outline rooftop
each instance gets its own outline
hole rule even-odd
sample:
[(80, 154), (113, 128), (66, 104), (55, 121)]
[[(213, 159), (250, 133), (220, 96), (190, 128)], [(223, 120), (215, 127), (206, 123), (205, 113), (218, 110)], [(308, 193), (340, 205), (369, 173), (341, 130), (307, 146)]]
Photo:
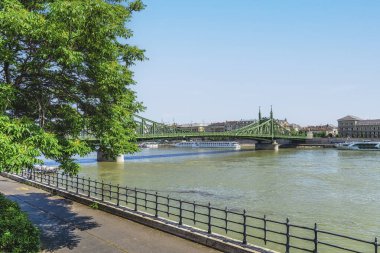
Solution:
[(360, 118), (355, 116), (349, 115), (346, 116), (342, 118), (338, 119), (338, 121), (346, 121), (355, 120), (359, 121), (363, 119)]

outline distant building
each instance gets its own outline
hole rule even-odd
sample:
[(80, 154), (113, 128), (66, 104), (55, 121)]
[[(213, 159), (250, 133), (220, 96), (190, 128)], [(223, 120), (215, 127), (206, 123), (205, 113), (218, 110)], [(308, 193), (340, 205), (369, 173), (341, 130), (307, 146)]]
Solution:
[(258, 122), (255, 120), (240, 120), (238, 121), (226, 121), (225, 124), (226, 131), (230, 131), (238, 129), (249, 125)]
[(338, 131), (339, 132), (337, 127), (329, 124), (324, 125), (309, 126), (302, 128), (302, 131), (307, 132), (312, 132), (314, 137), (335, 137), (338, 135)]
[(298, 125), (293, 123), (289, 123), (286, 118), (283, 120), (276, 120), (278, 124), (284, 128), (289, 131), (299, 132), (301, 129), (302, 128)]
[(222, 132), (235, 130), (254, 123), (258, 121), (252, 120), (241, 120), (239, 121), (229, 121), (213, 123), (209, 124), (206, 128), (206, 132)]
[(366, 120), (361, 119), (355, 116), (353, 116), (349, 115), (338, 120), (338, 124), (339, 134), (341, 137), (362, 138), (379, 138), (380, 136), (380, 119)]
[(188, 132), (205, 132), (206, 127), (210, 124), (200, 123), (189, 123), (191, 124), (187, 124), (177, 125), (178, 128)]
[(205, 130), (207, 132), (225, 132), (226, 127), (225, 126), (225, 122), (218, 122), (216, 123), (212, 123), (207, 126)]

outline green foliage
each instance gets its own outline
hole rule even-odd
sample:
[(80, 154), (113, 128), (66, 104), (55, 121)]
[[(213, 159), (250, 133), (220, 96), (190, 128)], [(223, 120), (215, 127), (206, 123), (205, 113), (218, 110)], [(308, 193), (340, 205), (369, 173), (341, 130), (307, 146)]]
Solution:
[(39, 252), (40, 242), (39, 235), (39, 231), (28, 219), (27, 215), (21, 211), (19, 207), (16, 203), (5, 198), (4, 195), (0, 194), (0, 251), (3, 252), (24, 253), (25, 252)]
[[(133, 114), (143, 109), (142, 104), (136, 101), (136, 96), (130, 85), (135, 84), (130, 67), (137, 61), (145, 60), (144, 51), (126, 42), (132, 35), (132, 31), (125, 26), (132, 17), (133, 12), (142, 10), (144, 6), (141, 1), (103, 0), (83, 0), (79, 1), (57, 0), (2, 0), (0, 4), (0, 113), (2, 126), (0, 132), (1, 152), (6, 153), (6, 158), (13, 158), (16, 162), (5, 162), (5, 158), (0, 158), (0, 170), (18, 170), (23, 167), (32, 165), (38, 155), (42, 154), (61, 163), (61, 167), (71, 174), (77, 173), (78, 167), (71, 158), (75, 155), (85, 155), (96, 147), (80, 140), (81, 133), (89, 133), (100, 141), (100, 150), (111, 157), (137, 151), (135, 128)], [(8, 134), (9, 129), (13, 129), (12, 134), (19, 134), (18, 138)]]
[(95, 202), (91, 204), (90, 207), (97, 210), (99, 207), (98, 208), (98, 203)]
[(325, 131), (321, 131), (319, 132), (313, 132), (313, 136), (315, 137), (319, 137), (324, 138), (328, 137), (328, 136)]

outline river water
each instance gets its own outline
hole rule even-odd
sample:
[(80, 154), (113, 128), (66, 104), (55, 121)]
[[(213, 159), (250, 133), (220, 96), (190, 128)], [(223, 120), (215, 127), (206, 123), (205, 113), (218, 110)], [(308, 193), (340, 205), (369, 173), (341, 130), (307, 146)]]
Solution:
[(203, 149), (189, 149), (161, 148), (159, 149), (145, 149), (138, 153), (127, 157), (126, 162), (122, 164), (103, 162), (97, 163), (93, 156), (81, 162), (81, 175), (118, 184), (158, 191), (181, 199), (206, 203), (211, 202), (214, 206), (244, 209), (253, 214), (262, 215), (283, 221), (288, 217), (292, 223), (310, 226), (317, 222), (322, 229), (354, 236), (371, 241), (376, 236), (380, 236), (380, 152), (344, 151), (332, 149), (281, 149), (277, 151), (247, 151), (213, 152)]

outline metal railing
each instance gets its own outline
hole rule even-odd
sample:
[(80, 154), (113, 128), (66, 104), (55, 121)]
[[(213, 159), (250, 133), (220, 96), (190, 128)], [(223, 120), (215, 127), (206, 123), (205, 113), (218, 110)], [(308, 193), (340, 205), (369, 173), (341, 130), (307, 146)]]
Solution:
[(317, 223), (310, 227), (291, 224), (289, 220), (281, 221), (270, 219), (265, 216), (257, 216), (249, 214), (244, 210), (240, 211), (215, 207), (210, 204), (204, 204), (173, 198), (168, 195), (165, 196), (156, 192), (112, 184), (83, 177), (72, 177), (59, 172), (45, 173), (24, 170), (16, 174), (23, 178), (72, 193), (83, 196), (115, 206), (125, 208), (131, 211), (145, 212), (157, 218), (164, 218), (172, 221), (180, 225), (187, 225), (202, 229), (209, 234), (216, 234), (240, 240), (243, 245), (250, 243), (257, 245), (268, 245), (273, 249), (288, 253), (298, 252), (329, 253), (333, 252), (378, 253), (379, 245), (377, 238), (372, 241), (365, 240), (318, 229)]

